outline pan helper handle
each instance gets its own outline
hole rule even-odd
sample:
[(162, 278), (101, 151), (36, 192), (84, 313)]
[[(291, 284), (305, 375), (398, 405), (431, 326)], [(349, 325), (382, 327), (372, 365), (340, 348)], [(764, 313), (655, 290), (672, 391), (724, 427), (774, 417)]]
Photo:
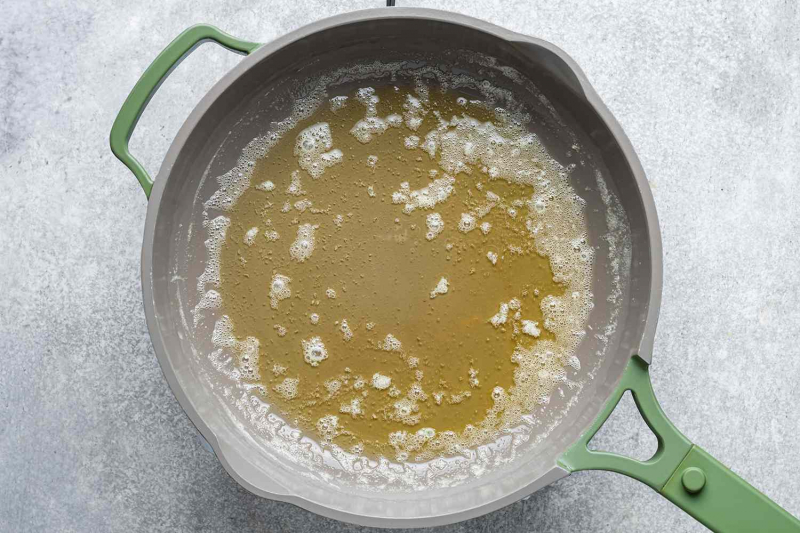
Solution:
[(203, 42), (212, 41), (232, 51), (247, 55), (258, 48), (260, 44), (239, 40), (212, 26), (200, 24), (190, 27), (173, 40), (158, 56), (141, 76), (123, 104), (112, 127), (110, 137), (110, 146), (115, 156), (131, 170), (138, 180), (149, 199), (154, 181), (139, 162), (130, 154), (128, 144), (137, 123), (148, 103), (160, 85), (177, 65), (193, 50)]
[[(656, 399), (650, 381), (648, 363), (634, 355), (629, 362), (621, 381), (591, 427), (562, 456), (559, 462), (561, 466), (571, 472), (583, 470), (607, 470), (623, 474), (645, 483), (712, 530), (722, 532), (800, 532), (800, 522), (787, 512), (703, 450), (689, 441), (667, 418)], [(589, 450), (588, 444), (613, 411), (626, 391), (631, 392), (638, 409), (648, 426), (657, 438), (658, 446), (656, 453), (649, 460), (641, 461), (613, 453)]]

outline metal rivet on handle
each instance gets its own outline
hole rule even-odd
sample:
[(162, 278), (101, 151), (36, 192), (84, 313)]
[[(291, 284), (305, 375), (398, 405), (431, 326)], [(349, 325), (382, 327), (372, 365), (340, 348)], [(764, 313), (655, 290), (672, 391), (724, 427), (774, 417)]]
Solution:
[(682, 484), (685, 490), (691, 494), (695, 494), (699, 492), (704, 488), (706, 481), (705, 473), (700, 468), (694, 467), (689, 467), (683, 471), (681, 478)]

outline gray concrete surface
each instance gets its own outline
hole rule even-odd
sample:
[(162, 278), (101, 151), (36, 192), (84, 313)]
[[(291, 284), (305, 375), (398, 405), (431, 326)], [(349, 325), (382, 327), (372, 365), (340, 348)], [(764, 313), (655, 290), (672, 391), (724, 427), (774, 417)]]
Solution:
[[(0, 10), (0, 406), (0, 531), (362, 531), (287, 505), (258, 499), (236, 485), (206, 449), (170, 392), (158, 366), (147, 333), (140, 295), (139, 256), (146, 201), (134, 178), (108, 151), (107, 136), (117, 110), (144, 68), (173, 37), (191, 23), (209, 22), (249, 40), (266, 41), (316, 19), (357, 8), (380, 6), (380, 1), (213, 1), (94, 2), (6, 0)], [(669, 416), (690, 437), (794, 514), (800, 516), (800, 410), (796, 401), (800, 363), (800, 182), (800, 9), (790, 1), (731, 2), (719, 0), (662, 4), (632, 0), (589, 2), (582, 0), (420, 2), (399, 0), (398, 4), (448, 8), (553, 41), (576, 59), (629, 135), (651, 180), (665, 238), (665, 290), (652, 373), (656, 392)], [(647, 488), (614, 473), (575, 474), (518, 503), (484, 517), (441, 529), (448, 532), (509, 531), (689, 532), (705, 530)], [(153, 174), (181, 122), (207, 89), (240, 58), (208, 45), (186, 60), (151, 102), (131, 145)], [(651, 438), (628, 404), (603, 430), (600, 445), (631, 454)]]

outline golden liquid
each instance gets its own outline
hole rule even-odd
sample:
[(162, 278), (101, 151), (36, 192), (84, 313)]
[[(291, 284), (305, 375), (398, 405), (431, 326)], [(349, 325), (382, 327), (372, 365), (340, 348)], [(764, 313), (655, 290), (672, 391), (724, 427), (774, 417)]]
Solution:
[[(391, 198), (405, 181), (413, 191), (431, 183), (430, 170), (443, 174), (436, 161), (420, 150), (407, 150), (403, 140), (411, 134), (422, 138), (436, 123), (435, 113), (428, 113), (418, 131), (393, 126), (364, 145), (348, 132), (364, 115), (364, 107), (352, 98), (336, 113), (326, 104), (281, 139), (255, 167), (250, 186), (229, 214), (231, 221), (221, 255), (221, 284), (219, 290), (236, 337), (256, 336), (260, 343), (259, 380), (267, 401), (297, 428), (321, 439), (316, 422), (325, 415), (336, 415), (341, 432), (332, 440), (347, 450), (358, 444), (368, 456), (390, 455), (389, 434), (400, 430), (411, 432), (424, 428), (460, 432), (469, 424), (477, 425), (493, 405), (491, 394), (494, 387), (512, 387), (516, 365), (510, 357), (518, 344), (528, 345), (555, 337), (542, 327), (541, 337), (512, 336), (508, 327), (494, 327), (488, 320), (498, 312), (498, 304), (519, 296), (529, 318), (543, 324), (539, 301), (547, 295), (561, 295), (565, 289), (554, 281), (548, 258), (537, 254), (525, 224), (524, 207), (514, 219), (499, 205), (477, 223), (492, 223), (488, 235), (477, 229), (465, 234), (457, 229), (462, 214), (484, 202), (487, 190), (499, 195), (502, 207), (531, 197), (532, 187), (492, 180), (476, 166), (471, 174), (459, 173), (454, 192), (446, 202), (407, 214)], [(343, 152), (344, 161), (327, 169), (317, 180), (301, 169), (302, 196), (286, 194), (292, 172), (300, 169), (294, 151), (296, 134), (307, 126), (327, 121), (336, 147)], [(411, 426), (395, 419), (395, 404), (417, 382), (428, 397), (417, 402), (420, 421)], [(300, 224), (318, 224), (315, 249), (309, 259), (299, 263), (288, 253)], [(427, 106), (445, 117), (466, 112), (457, 102), (458, 92), (431, 90)], [(378, 89), (377, 116), (401, 113), (405, 92), (388, 87)], [(317, 336), (323, 340), (329, 357), (314, 367), (304, 360), (301, 342)], [(272, 277), (276, 272), (291, 278), (291, 297), (271, 308), (269, 295)], [(444, 230), (432, 240), (426, 239), (426, 215), (439, 212), (445, 223)], [(296, 396), (288, 400), (274, 390), (288, 377), (299, 379)], [(403, 352), (383, 351), (377, 346), (389, 333), (402, 342)], [(466, 111), (481, 122), (495, 120), (492, 111), (471, 104)], [(390, 377), (392, 387), (380, 391), (369, 384), (375, 372)], [(282, 212), (284, 202), (294, 203), (305, 198), (312, 202), (312, 208)], [(431, 292), (443, 276), (449, 281), (449, 292), (431, 299)], [(340, 410), (358, 398), (361, 414), (353, 416)], [(244, 243), (245, 233), (254, 226), (260, 229), (251, 247)], [(351, 340), (345, 340), (340, 328), (343, 318), (353, 333)], [(267, 179), (276, 184), (271, 193), (255, 187)], [(337, 379), (342, 386), (333, 394), (324, 384)], [(264, 237), (264, 233), (275, 230), (281, 237), (274, 242)], [(494, 266), (486, 256), (491, 250), (501, 257)], [(368, 166), (368, 156), (378, 156), (375, 167)], [(311, 324), (310, 314), (319, 314), (319, 324)], [(325, 295), (328, 288), (335, 290), (334, 300)], [(470, 383), (471, 369), (479, 384)], [(439, 403), (432, 393), (442, 393)]]

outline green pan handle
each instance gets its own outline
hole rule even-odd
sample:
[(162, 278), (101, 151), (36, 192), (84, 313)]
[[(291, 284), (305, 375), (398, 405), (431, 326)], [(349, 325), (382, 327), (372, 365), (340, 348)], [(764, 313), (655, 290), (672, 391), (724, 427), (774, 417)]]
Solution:
[[(800, 532), (800, 522), (787, 512), (682, 435), (668, 419), (656, 400), (649, 377), (648, 364), (637, 355), (630, 360), (620, 383), (591, 427), (562, 455), (559, 464), (570, 472), (584, 470), (606, 470), (621, 473), (645, 483), (712, 530), (723, 532), (741, 532), (768, 531), (772, 533), (785, 532)], [(640, 414), (658, 439), (658, 449), (651, 459), (641, 461), (613, 453), (589, 450), (588, 444), (616, 407), (622, 395), (630, 389)]]
[(172, 70), (196, 47), (206, 41), (213, 41), (232, 51), (248, 55), (261, 44), (239, 40), (212, 26), (200, 24), (190, 27), (173, 40), (159, 55), (146, 70), (136, 84), (123, 104), (112, 127), (110, 137), (110, 146), (115, 156), (131, 170), (138, 180), (149, 199), (154, 181), (139, 162), (130, 154), (128, 144), (136, 124), (151, 98)]

